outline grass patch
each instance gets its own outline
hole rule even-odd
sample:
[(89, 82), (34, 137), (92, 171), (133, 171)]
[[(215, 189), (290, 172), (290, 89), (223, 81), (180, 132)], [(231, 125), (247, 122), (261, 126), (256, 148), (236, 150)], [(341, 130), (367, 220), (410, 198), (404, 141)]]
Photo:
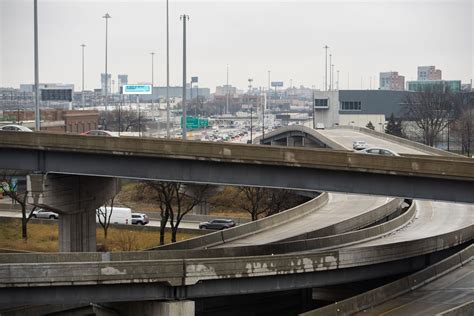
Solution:
[[(58, 230), (57, 223), (51, 224), (28, 223), (28, 239), (26, 242), (21, 239), (21, 224), (20, 220), (12, 220), (5, 222), (0, 222), (0, 248), (6, 249), (27, 251), (44, 252), (58, 252)], [(134, 251), (141, 250), (159, 245), (159, 231), (135, 231), (110, 227), (108, 233), (108, 237), (105, 241), (102, 227), (97, 229), (97, 243), (102, 245), (101, 249), (109, 251)], [(195, 237), (199, 235), (188, 233), (178, 233), (177, 237), (178, 241)], [(171, 243), (171, 233), (167, 232), (165, 235), (165, 243)]]

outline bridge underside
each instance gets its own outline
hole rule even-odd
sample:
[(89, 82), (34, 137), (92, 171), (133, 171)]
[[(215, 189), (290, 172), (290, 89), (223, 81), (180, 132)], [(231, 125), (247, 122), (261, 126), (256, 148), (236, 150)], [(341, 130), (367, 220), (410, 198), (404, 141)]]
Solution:
[(159, 157), (150, 157), (127, 155), (90, 154), (71, 152), (25, 150), (21, 149), (8, 149), (8, 155), (1, 155), (4, 150), (0, 149), (0, 166), (5, 169), (36, 171), (46, 170), (50, 173), (105, 177), (112, 177), (224, 185), (237, 185), (302, 190), (352, 193), (409, 198), (474, 203), (474, 182), (466, 180), (455, 180), (444, 178), (437, 178), (410, 176), (388, 173), (371, 173), (364, 169), (359, 171), (349, 170), (336, 170), (279, 165), (246, 163), (240, 162), (215, 162), (211, 160), (181, 159), (170, 159)]

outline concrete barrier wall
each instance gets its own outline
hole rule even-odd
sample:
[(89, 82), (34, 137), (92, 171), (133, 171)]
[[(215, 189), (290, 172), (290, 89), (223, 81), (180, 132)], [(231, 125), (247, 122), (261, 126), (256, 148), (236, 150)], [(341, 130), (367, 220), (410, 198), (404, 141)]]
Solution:
[(431, 154), (442, 156), (462, 158), (463, 156), (432, 147), (417, 142), (411, 141), (407, 139), (384, 133), (379, 132), (366, 128), (362, 127), (350, 126), (340, 126), (334, 128), (339, 128), (356, 130), (363, 133), (379, 138), (394, 142), (400, 144)]
[(365, 227), (366, 227), (392, 214), (398, 210), (403, 202), (403, 199), (398, 198), (394, 198), (387, 203), (376, 208), (370, 211), (329, 226), (310, 232), (306, 233), (283, 240), (284, 241), (292, 241), (306, 239), (311, 239), (319, 237), (330, 236), (340, 234)]
[[(0, 287), (20, 286), (24, 287), (35, 286), (50, 286), (56, 284), (90, 285), (106, 282), (111, 284), (118, 283), (166, 282), (172, 285), (191, 285), (202, 280), (231, 279), (245, 277), (277, 276), (283, 274), (308, 273), (370, 265), (424, 255), (446, 249), (472, 240), (473, 227), (467, 227), (457, 231), (413, 241), (367, 247), (349, 248), (330, 251), (234, 258), (230, 257), (218, 258), (201, 258), (172, 260), (168, 259), (158, 260), (110, 261), (110, 253), (99, 254), (92, 253), (58, 254), (52, 255), (58, 260), (40, 264), (31, 264), (31, 260), (25, 260), (24, 264), (0, 264)], [(389, 299), (397, 292), (408, 287), (415, 287), (440, 273), (436, 270), (423, 270), (403, 281), (398, 281), (400, 285), (394, 289), (388, 287), (385, 291), (372, 293), (373, 299), (363, 295), (359, 300), (377, 302), (379, 298)], [(18, 260), (37, 258), (41, 263), (43, 254), (5, 254), (0, 257), (0, 262), (13, 255)], [(458, 255), (457, 259), (449, 259), (462, 263), (464, 256)], [(469, 259), (473, 256), (472, 252), (464, 255)], [(79, 262), (72, 262), (73, 258), (81, 258)], [(368, 306), (358, 302), (358, 306)], [(153, 251), (146, 254), (153, 255)]]
[(336, 303), (301, 314), (303, 316), (309, 316), (316, 315), (320, 316), (331, 315), (347, 315), (359, 312), (365, 310), (401, 295), (414, 290), (466, 264), (474, 258), (474, 245), (470, 245), (469, 247), (441, 261), (418, 272), (378, 288)]
[[(64, 257), (75, 262), (80, 261), (118, 261), (180, 259), (203, 258), (213, 258), (255, 256), (277, 254), (284, 254), (293, 252), (314, 250), (315, 249), (335, 247), (345, 244), (355, 243), (373, 238), (386, 234), (405, 225), (412, 219), (416, 212), (415, 204), (413, 204), (406, 212), (395, 218), (379, 225), (361, 230), (340, 235), (298, 241), (277, 243), (261, 245), (208, 249), (176, 250), (141, 252), (117, 252), (100, 255), (88, 254), (83, 257), (75, 253), (67, 254), (44, 254), (39, 257), (33, 255), (29, 257), (28, 261), (19, 261), (35, 263), (48, 262), (59, 260), (62, 262)], [(25, 257), (10, 256), (8, 260), (0, 258), (0, 263), (17, 263), (17, 259)]]
[(328, 193), (321, 193), (319, 196), (307, 202), (287, 210), (274, 215), (228, 229), (211, 233), (207, 235), (171, 244), (150, 249), (148, 250), (196, 249), (215, 246), (240, 238), (254, 234), (271, 228), (275, 226), (300, 217), (303, 216), (320, 208), (326, 204), (328, 200)]

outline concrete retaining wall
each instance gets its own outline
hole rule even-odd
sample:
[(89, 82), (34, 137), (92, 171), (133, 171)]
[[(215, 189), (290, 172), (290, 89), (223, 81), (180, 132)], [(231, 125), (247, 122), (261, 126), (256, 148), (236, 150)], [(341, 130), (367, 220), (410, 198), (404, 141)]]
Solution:
[(325, 205), (328, 201), (328, 193), (321, 193), (319, 196), (307, 202), (290, 209), (271, 216), (267, 217), (232, 228), (221, 231), (214, 232), (207, 235), (163, 246), (150, 249), (150, 250), (193, 249), (206, 248), (218, 245), (263, 231), (305, 215), (318, 209)]
[(400, 279), (386, 285), (353, 297), (327, 306), (304, 313), (299, 315), (309, 316), (314, 315), (322, 316), (329, 315), (347, 315), (362, 311), (404, 294), (410, 291), (413, 291), (422, 286), (468, 263), (474, 256), (474, 244), (470, 246), (458, 253), (437, 263), (411, 275)]
[(340, 126), (334, 128), (340, 128), (356, 130), (363, 133), (379, 138), (384, 139), (388, 141), (394, 142), (402, 145), (431, 154), (442, 156), (451, 157), (463, 158), (463, 156), (453, 153), (428, 146), (427, 145), (412, 141), (392, 135), (375, 131), (367, 128), (362, 127), (350, 126)]

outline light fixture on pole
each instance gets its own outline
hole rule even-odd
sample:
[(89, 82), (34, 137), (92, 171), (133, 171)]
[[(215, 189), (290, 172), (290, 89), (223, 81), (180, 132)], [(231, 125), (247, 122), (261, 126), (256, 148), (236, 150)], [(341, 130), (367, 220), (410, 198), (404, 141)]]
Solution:
[(34, 0), (34, 61), (35, 69), (34, 73), (35, 77), (35, 131), (40, 131), (40, 119), (39, 98), (39, 75), (38, 52), (38, 27), (37, 4), (37, 0)]
[(187, 129), (186, 110), (187, 112), (186, 105), (186, 21), (189, 20), (189, 16), (185, 14), (180, 16), (180, 18), (183, 22), (183, 82), (182, 103), (182, 139), (185, 140), (187, 139)]
[(81, 44), (82, 50), (82, 95), (82, 107), (83, 111), (85, 107), (84, 87), (84, 50), (86, 45), (85, 44)]
[(108, 71), (107, 66), (108, 66), (107, 62), (108, 54), (108, 19), (110, 19), (112, 17), (107, 13), (102, 17), (105, 18), (106, 23), (105, 50), (105, 101), (105, 110), (107, 113), (108, 107), (108, 96), (107, 98), (108, 92)]

